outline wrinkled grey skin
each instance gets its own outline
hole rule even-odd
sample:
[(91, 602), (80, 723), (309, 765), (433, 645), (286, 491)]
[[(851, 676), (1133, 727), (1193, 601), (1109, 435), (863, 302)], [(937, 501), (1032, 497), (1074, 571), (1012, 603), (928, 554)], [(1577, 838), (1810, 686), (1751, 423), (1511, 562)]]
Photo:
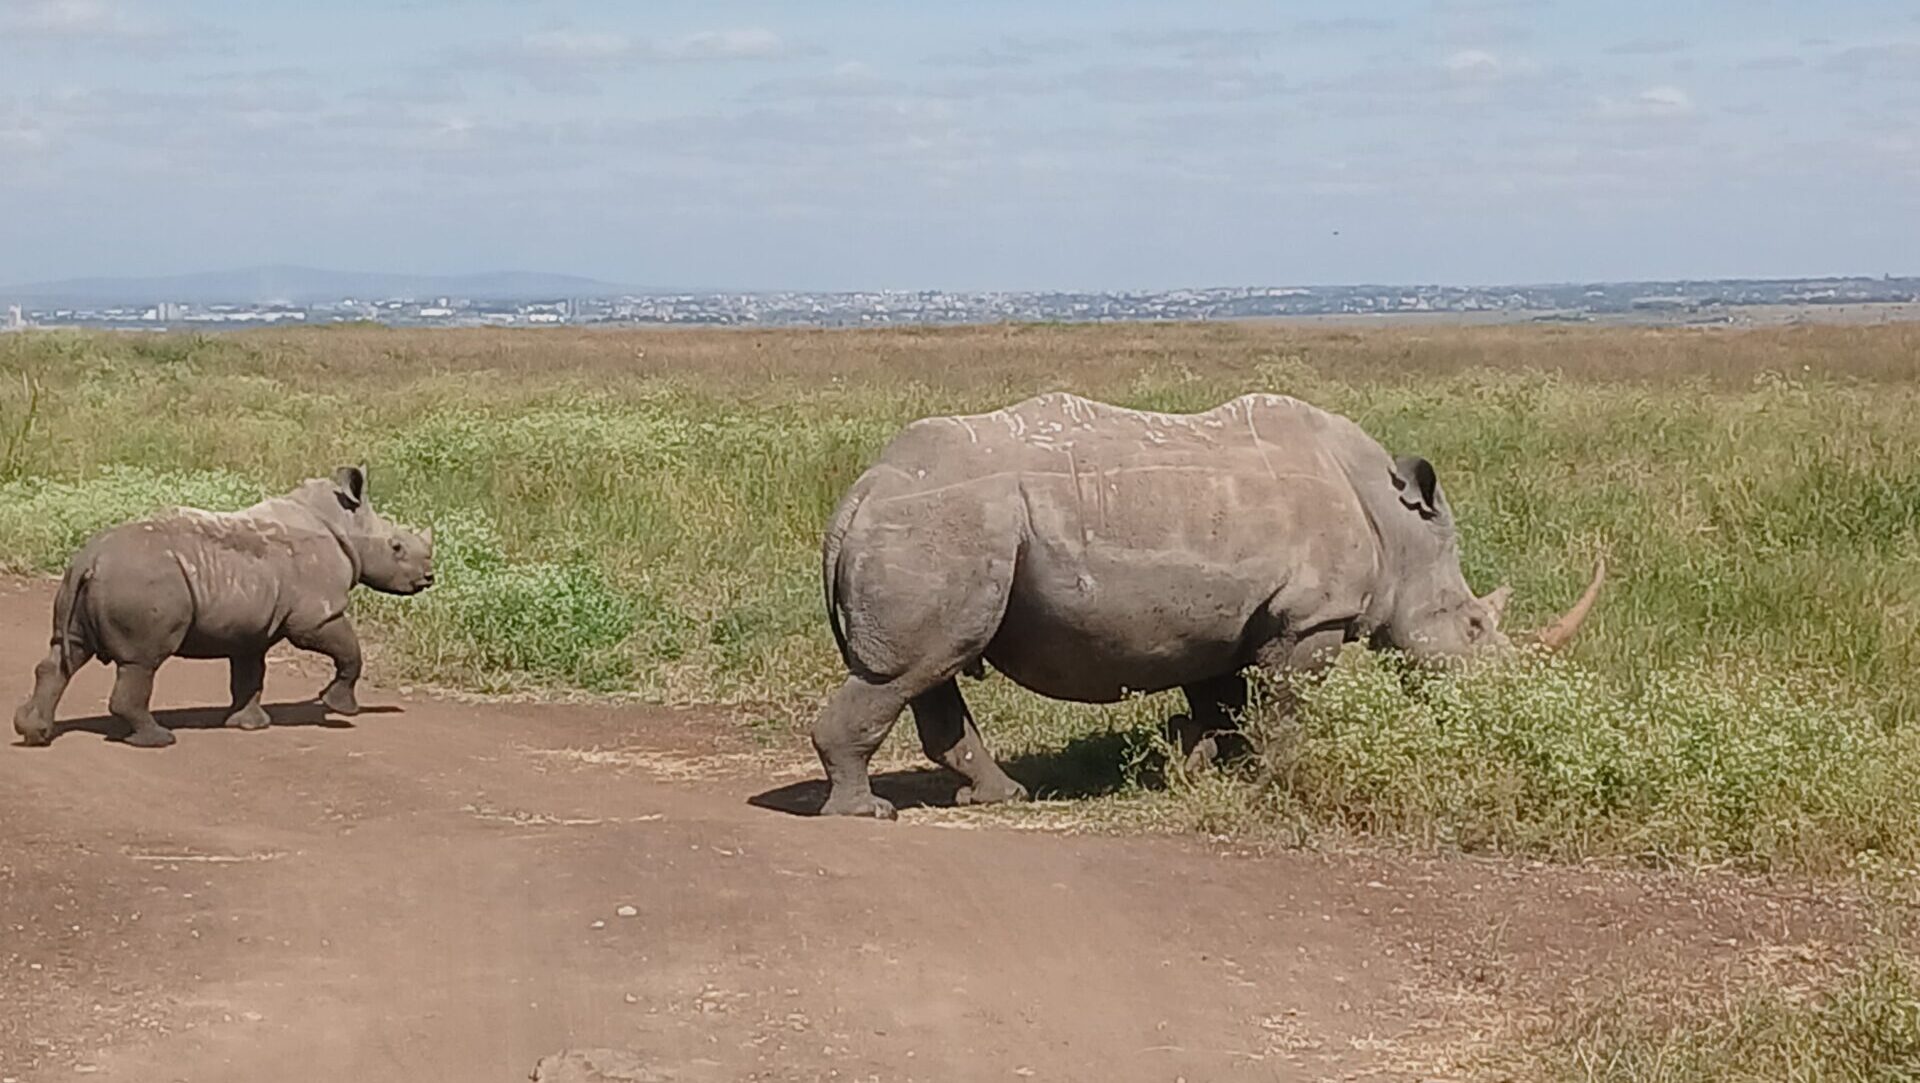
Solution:
[(109, 711), (130, 729), (126, 743), (144, 748), (171, 745), (175, 737), (156, 722), (148, 707), (155, 671), (169, 656), (230, 659), (232, 709), (227, 726), (258, 730), (270, 722), (261, 704), (266, 652), (283, 639), (332, 658), (337, 672), (321, 698), (327, 709), (349, 716), (358, 712), (354, 689), (361, 670), (361, 647), (346, 613), (349, 591), (358, 583), (389, 594), (414, 594), (432, 585), (431, 538), (391, 524), (367, 503), (365, 470), (348, 466), (329, 479), (308, 480), (290, 493), (230, 514), (187, 509), (110, 529), (92, 538), (72, 560), (55, 601), (51, 650), (35, 669), (35, 689), (14, 715), (15, 729), (27, 745), (44, 745), (52, 739), (55, 710), (74, 671), (94, 657), (118, 666)]
[(911, 708), (926, 754), (966, 777), (961, 803), (1023, 799), (1027, 793), (993, 761), (961, 696), (955, 677), (989, 663), (1026, 689), (1064, 701), (1113, 702), (1129, 694), (1181, 687), (1192, 707), (1179, 736), (1190, 750), (1246, 703), (1241, 671), (1252, 664), (1278, 671), (1317, 668), (1345, 640), (1391, 645), (1425, 659), (1509, 646), (1498, 625), (1509, 591), (1476, 598), (1461, 574), (1452, 514), (1425, 459), (1392, 457), (1351, 421), (1287, 397), (1251, 394), (1195, 416), (1146, 413), (1052, 393), (985, 415), (921, 420), (904, 429), (851, 488), (830, 523), (823, 554), (829, 616), (851, 675), (826, 706), (812, 735), (832, 787), (822, 813), (890, 817), (895, 810), (870, 790), (868, 762), (903, 708)]

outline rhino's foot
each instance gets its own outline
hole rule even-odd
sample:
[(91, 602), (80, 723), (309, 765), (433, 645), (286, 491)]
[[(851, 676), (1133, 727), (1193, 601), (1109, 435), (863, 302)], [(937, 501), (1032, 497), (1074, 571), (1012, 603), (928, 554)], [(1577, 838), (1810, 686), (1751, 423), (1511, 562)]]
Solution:
[(892, 803), (869, 792), (851, 796), (847, 796), (835, 789), (822, 807), (819, 814), (823, 816), (848, 816), (892, 820), (897, 819), (897, 811)]
[(956, 792), (955, 801), (959, 806), (981, 805), (1028, 800), (1030, 795), (1026, 787), (1009, 777), (983, 784), (963, 786)]
[(137, 727), (124, 739), (124, 743), (131, 746), (145, 748), (160, 748), (173, 745), (177, 739), (172, 732), (158, 725)]
[(43, 746), (49, 744), (53, 735), (53, 727), (50, 720), (42, 717), (34, 708), (34, 703), (30, 701), (21, 705), (16, 711), (13, 718), (14, 729), (21, 739), (23, 744), (30, 746)]
[(354, 690), (351, 685), (331, 684), (321, 696), (321, 702), (328, 711), (343, 716), (353, 716), (358, 714), (360, 710)]
[(270, 725), (270, 716), (259, 704), (252, 704), (229, 715), (224, 723), (226, 727), (248, 731), (264, 729)]

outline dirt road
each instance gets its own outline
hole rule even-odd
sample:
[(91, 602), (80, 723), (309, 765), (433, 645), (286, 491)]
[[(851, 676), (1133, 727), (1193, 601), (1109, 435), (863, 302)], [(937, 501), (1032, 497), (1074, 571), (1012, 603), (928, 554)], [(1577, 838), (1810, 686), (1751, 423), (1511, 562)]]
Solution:
[[(1820, 933), (1829, 911), (1782, 897), (1704, 892), (1691, 882), (1460, 860), (1234, 854), (1204, 840), (1066, 836), (925, 809), (893, 824), (816, 820), (779, 811), (810, 771), (796, 749), (788, 771), (739, 755), (724, 722), (655, 709), (463, 704), (369, 689), (351, 726), (297, 702), (319, 689), (319, 670), (276, 661), (267, 686), (276, 726), (258, 734), (217, 729), (226, 687), (223, 666), (175, 661), (162, 674), (156, 703), (183, 738), (172, 750), (137, 750), (102, 738), (107, 670), (90, 666), (62, 706), (66, 729), (50, 748), (0, 747), (0, 1072), (5, 1081), (518, 1080), (542, 1055), (575, 1045), (636, 1049), (669, 1080), (1187, 1080), (1429, 1077), (1435, 1048), (1453, 1041), (1523, 987), (1532, 991), (1705, 952), (1724, 942), (1794, 942)], [(0, 581), (0, 707), (9, 715), (46, 640), (47, 585)]]

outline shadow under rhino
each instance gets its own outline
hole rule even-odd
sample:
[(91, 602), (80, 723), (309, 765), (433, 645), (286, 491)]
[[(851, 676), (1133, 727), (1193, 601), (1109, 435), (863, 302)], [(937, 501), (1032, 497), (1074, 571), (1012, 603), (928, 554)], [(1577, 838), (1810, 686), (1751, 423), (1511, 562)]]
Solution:
[[(1006, 772), (1039, 799), (1088, 799), (1110, 795), (1134, 786), (1157, 790), (1165, 785), (1164, 759), (1156, 755), (1136, 761), (1129, 755), (1137, 745), (1138, 734), (1112, 731), (1086, 734), (1073, 738), (1060, 748), (1016, 755), (1001, 764)], [(960, 792), (967, 779), (940, 767), (889, 770), (872, 775), (873, 790), (899, 809), (961, 807)], [(789, 784), (751, 796), (747, 803), (755, 807), (801, 816), (814, 816), (827, 796), (829, 783), (822, 778)]]

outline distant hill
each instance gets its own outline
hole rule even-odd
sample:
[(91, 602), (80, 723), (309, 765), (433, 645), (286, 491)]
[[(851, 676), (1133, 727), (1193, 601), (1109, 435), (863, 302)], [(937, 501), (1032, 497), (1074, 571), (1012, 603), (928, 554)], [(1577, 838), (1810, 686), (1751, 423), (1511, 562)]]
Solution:
[(267, 266), (172, 276), (84, 278), (0, 287), (0, 303), (51, 305), (146, 304), (164, 301), (198, 304), (282, 302), (299, 305), (347, 298), (372, 299), (459, 297), (480, 300), (516, 301), (644, 294), (664, 291), (626, 286), (579, 276), (515, 271), (459, 275), (418, 275), (341, 271), (292, 266)]

